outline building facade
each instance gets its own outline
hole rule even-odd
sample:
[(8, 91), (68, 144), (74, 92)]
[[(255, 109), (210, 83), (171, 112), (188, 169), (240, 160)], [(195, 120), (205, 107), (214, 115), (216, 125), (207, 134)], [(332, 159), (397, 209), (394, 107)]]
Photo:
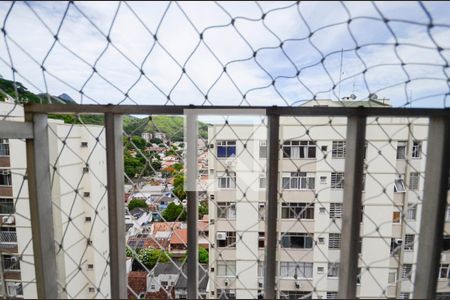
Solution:
[[(109, 255), (106, 183), (106, 152), (99, 144), (105, 145), (103, 126), (65, 124), (58, 120), (49, 120), (49, 141), (54, 230), (58, 273), (58, 286), (61, 297), (92, 298), (110, 297), (109, 269), (107, 259)], [(26, 153), (24, 140), (10, 139), (1, 139), (0, 154), (0, 193), (1, 203), (0, 212), (1, 230), (0, 250), (2, 254), (2, 279), (5, 284), (4, 293), (9, 297), (37, 298), (30, 218), (30, 211), (27, 182), (24, 178), (26, 171)], [(17, 105), (10, 114), (13, 104), (0, 102), (0, 116), (9, 113), (9, 120), (23, 121), (23, 108)]]
[[(346, 118), (330, 117), (281, 117), (280, 122), (279, 181), (277, 237), (277, 296), (284, 299), (313, 298), (331, 299), (337, 297), (341, 237), (343, 190), (345, 155)], [(428, 120), (415, 118), (380, 118), (367, 119), (363, 201), (363, 210), (361, 216), (361, 244), (357, 293), (359, 297), (407, 298), (412, 296), (418, 244), (427, 142)], [(225, 124), (209, 126), (209, 145), (208, 164), (210, 181), (208, 190), (210, 225), (210, 298), (261, 298), (263, 289), (266, 184), (267, 134), (266, 126), (257, 122), (251, 125)], [(445, 250), (450, 250), (450, 240), (446, 238), (450, 231), (450, 224), (446, 224), (438, 290), (443, 295), (449, 292), (449, 269), (450, 257)], [(323, 101), (322, 105), (343, 105), (332, 101)]]

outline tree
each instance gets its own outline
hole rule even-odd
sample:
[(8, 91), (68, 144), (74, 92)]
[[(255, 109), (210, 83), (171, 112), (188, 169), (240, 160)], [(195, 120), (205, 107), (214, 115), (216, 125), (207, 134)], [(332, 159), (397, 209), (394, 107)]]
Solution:
[(138, 254), (138, 257), (139, 261), (143, 263), (148, 269), (152, 269), (157, 263), (165, 263), (170, 261), (171, 255), (171, 254), (161, 249), (141, 249)]
[(201, 202), (198, 208), (198, 211), (199, 219), (202, 219), (204, 215), (208, 215), (208, 206), (206, 202), (206, 204), (202, 203)]
[(174, 187), (172, 191), (177, 197), (178, 199), (182, 200), (186, 198), (186, 193), (184, 190), (184, 182), (185, 178), (184, 174), (180, 174), (179, 172), (179, 174), (175, 176), (174, 181), (173, 183)]
[(178, 205), (177, 204), (173, 202), (172, 201), (162, 213), (163, 218), (167, 221), (185, 221), (186, 219), (186, 212), (182, 204)]
[(129, 211), (133, 210), (133, 209), (138, 207), (148, 209), (148, 205), (146, 204), (145, 200), (139, 199), (133, 199), (128, 203), (128, 207)]
[[(198, 262), (203, 264), (207, 264), (209, 261), (209, 253), (207, 249), (200, 247), (199, 246), (198, 257)], [(187, 260), (187, 253), (186, 253), (183, 258), (183, 260)]]
[(179, 171), (183, 169), (183, 164), (179, 163), (174, 163), (172, 167), (177, 171)]
[(209, 251), (204, 248), (201, 247), (200, 246), (198, 255), (199, 263), (202, 263), (207, 264), (209, 261)]

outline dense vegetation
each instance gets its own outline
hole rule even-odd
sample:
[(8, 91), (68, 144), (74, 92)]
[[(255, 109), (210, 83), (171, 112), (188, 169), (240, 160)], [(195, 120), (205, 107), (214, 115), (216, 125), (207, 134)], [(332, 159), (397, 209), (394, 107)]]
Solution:
[(128, 207), (129, 211), (133, 210), (135, 208), (143, 208), (147, 210), (148, 210), (148, 206), (145, 201), (146, 200), (138, 199), (133, 199), (128, 203)]

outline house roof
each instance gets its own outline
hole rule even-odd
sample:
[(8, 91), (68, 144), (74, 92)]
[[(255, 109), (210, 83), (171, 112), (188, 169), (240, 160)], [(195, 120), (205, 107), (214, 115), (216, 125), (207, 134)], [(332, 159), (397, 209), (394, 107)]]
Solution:
[(181, 228), (181, 222), (156, 222), (152, 224), (152, 233), (155, 234), (160, 231), (170, 231), (175, 230)]
[[(133, 290), (136, 294), (140, 294), (142, 292), (146, 292), (147, 288), (147, 272), (136, 271), (132, 271), (128, 273), (128, 281), (129, 289), (127, 290)], [(129, 296), (131, 296), (130, 293)]]
[(176, 229), (178, 230), (174, 230), (170, 242), (170, 244), (178, 244), (187, 245), (187, 238), (188, 240), (187, 233), (187, 229)]
[(162, 274), (176, 274), (178, 275), (180, 273), (181, 263), (174, 263), (171, 262), (167, 263), (160, 263), (156, 264), (156, 265), (151, 272), (151, 275), (156, 276), (158, 276)]
[[(198, 271), (199, 283), (198, 288), (201, 290), (206, 290), (207, 285), (209, 279), (207, 271), (208, 269), (208, 265), (204, 264), (202, 264), (198, 266)], [(175, 285), (176, 290), (177, 289), (187, 289), (187, 277), (186, 277), (181, 274), (180, 275)], [(184, 264), (182, 270), (184, 274), (187, 274), (187, 264)]]

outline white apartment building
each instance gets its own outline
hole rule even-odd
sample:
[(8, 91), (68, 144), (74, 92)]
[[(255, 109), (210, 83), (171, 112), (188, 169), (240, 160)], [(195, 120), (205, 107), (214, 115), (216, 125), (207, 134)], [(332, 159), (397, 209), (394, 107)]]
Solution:
[[(107, 203), (106, 184), (106, 151), (100, 144), (105, 145), (104, 131), (102, 126), (65, 124), (61, 121), (49, 119), (49, 144), (50, 156), (54, 231), (57, 256), (58, 282), (62, 298), (99, 298), (110, 297), (109, 267), (106, 262), (109, 256)], [(3, 139), (0, 154), (0, 160), (9, 161), (9, 165), (0, 165), (1, 171), (8, 175), (0, 178), (0, 202), (7, 205), (0, 208), (2, 218), (0, 247), (3, 262), (2, 269), (7, 297), (37, 298), (36, 290), (28, 192), (27, 182), (23, 180), (26, 170), (25, 140)], [(23, 120), (23, 108), (17, 105), (7, 119)], [(0, 116), (12, 110), (13, 104), (0, 101)], [(20, 262), (16, 264), (9, 263), (12, 259)], [(6, 225), (4, 220), (12, 221)], [(11, 231), (15, 237), (11, 239)]]
[[(277, 296), (284, 299), (313, 298), (331, 299), (337, 297), (342, 217), (343, 183), (345, 156), (346, 117), (281, 117), (280, 124), (278, 221), (277, 270)], [(412, 296), (421, 212), (421, 199), (423, 190), (428, 124), (428, 119), (380, 117), (367, 119), (366, 139), (365, 170), (361, 232), (360, 272), (357, 291), (358, 296), (364, 298), (407, 298)], [(266, 199), (266, 184), (265, 175), (267, 151), (266, 143), (267, 129), (257, 121), (254, 125), (244, 124), (231, 124), (210, 125), (208, 134), (210, 151), (208, 155), (209, 183), (208, 191), (211, 241), (209, 259), (209, 292), (211, 298), (259, 298), (263, 290), (264, 240), (264, 203)], [(450, 251), (450, 239), (444, 239), (444, 251), (442, 257), (438, 293), (450, 293), (449, 280)], [(346, 103), (323, 101), (319, 105), (338, 106)], [(386, 105), (375, 101), (357, 105), (382, 106)], [(450, 235), (450, 224), (446, 223), (444, 235)]]

